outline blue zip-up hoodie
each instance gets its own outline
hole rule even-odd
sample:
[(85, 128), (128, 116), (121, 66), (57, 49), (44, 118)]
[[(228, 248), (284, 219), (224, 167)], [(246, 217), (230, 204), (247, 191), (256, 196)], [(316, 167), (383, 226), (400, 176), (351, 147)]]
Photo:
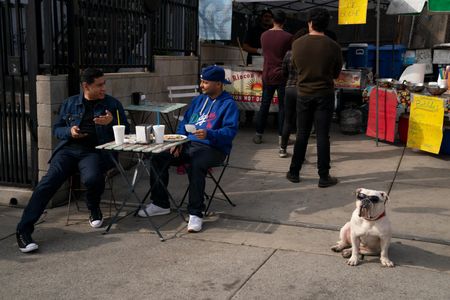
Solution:
[[(187, 135), (191, 141), (206, 144), (216, 148), (228, 155), (232, 147), (232, 141), (237, 134), (239, 117), (239, 111), (235, 102), (231, 95), (228, 92), (224, 91), (214, 100), (205, 94), (202, 94), (194, 98), (192, 102), (179, 125), (177, 132), (179, 134)], [(194, 134), (186, 132), (185, 128), (185, 124), (194, 124), (197, 129), (207, 129), (207, 135), (206, 139), (198, 139)]]
[[(79, 126), (82, 120), (85, 110), (83, 103), (83, 92), (78, 95), (75, 95), (68, 98), (64, 101), (60, 109), (59, 118), (53, 126), (53, 133), (60, 141), (54, 150), (51, 158), (72, 139), (71, 132), (71, 126)], [(114, 136), (112, 126), (118, 124), (117, 113), (118, 112), (121, 124), (126, 126), (125, 133), (129, 134), (130, 127), (124, 112), (123, 106), (120, 101), (106, 94), (104, 99), (94, 107), (94, 115), (104, 114), (106, 109), (113, 115), (113, 121), (107, 125), (95, 125), (97, 137), (99, 144), (103, 144), (110, 141), (114, 140)]]

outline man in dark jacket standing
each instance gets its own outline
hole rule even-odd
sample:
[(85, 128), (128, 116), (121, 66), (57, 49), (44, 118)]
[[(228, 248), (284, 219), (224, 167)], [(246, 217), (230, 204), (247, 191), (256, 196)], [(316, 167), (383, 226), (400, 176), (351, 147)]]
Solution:
[(120, 115), (120, 125), (125, 125), (127, 133), (130, 129), (122, 105), (117, 99), (105, 94), (105, 79), (102, 71), (89, 68), (83, 72), (81, 82), (83, 91), (78, 95), (72, 96), (65, 100), (61, 107), (58, 120), (53, 127), (54, 134), (60, 141), (52, 155), (48, 171), (36, 187), (17, 227), (16, 237), (20, 252), (27, 253), (37, 250), (38, 246), (33, 240), (31, 236), (34, 230), (34, 225), (41, 216), (50, 200), (62, 185), (70, 176), (79, 171), (81, 181), (87, 189), (86, 194), (87, 206), (90, 211), (89, 224), (94, 228), (102, 227), (103, 217), (99, 205), (100, 199), (105, 187), (104, 175), (108, 168), (112, 166), (112, 162), (95, 148), (96, 146), (110, 141), (114, 139), (112, 126), (119, 124), (116, 116)]
[(330, 19), (329, 11), (322, 8), (311, 9), (308, 19), (309, 34), (298, 39), (292, 45), (292, 59), (298, 73), (297, 85), (299, 94), (297, 108), (298, 131), (290, 168), (286, 176), (292, 182), (300, 182), (299, 173), (304, 161), (309, 137), (313, 123), (315, 127), (317, 143), (318, 171), (320, 178), (318, 187), (328, 187), (336, 184), (339, 180), (329, 175), (330, 163), (330, 150), (329, 133), (334, 105), (334, 79), (338, 77), (342, 66), (342, 56), (340, 46), (324, 34)]

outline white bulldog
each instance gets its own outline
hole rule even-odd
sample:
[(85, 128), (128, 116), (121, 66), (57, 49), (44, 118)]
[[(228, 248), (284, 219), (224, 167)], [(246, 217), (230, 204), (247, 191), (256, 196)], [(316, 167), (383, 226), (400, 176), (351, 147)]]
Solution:
[(391, 229), (390, 222), (386, 214), (386, 202), (389, 198), (386, 192), (360, 188), (356, 190), (356, 208), (352, 214), (351, 220), (344, 225), (340, 231), (340, 241), (330, 249), (336, 252), (341, 252), (344, 258), (350, 257), (347, 262), (348, 265), (355, 266), (359, 264), (359, 254), (366, 255), (380, 255), (380, 260), (382, 265), (388, 267), (393, 267), (394, 263), (388, 258), (388, 250), (391, 238)]

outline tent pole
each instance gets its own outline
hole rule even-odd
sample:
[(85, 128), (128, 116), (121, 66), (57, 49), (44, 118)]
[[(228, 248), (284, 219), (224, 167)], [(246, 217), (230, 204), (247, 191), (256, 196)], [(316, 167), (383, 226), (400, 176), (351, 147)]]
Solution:
[(379, 89), (378, 86), (379, 86), (378, 82), (379, 74), (379, 46), (380, 24), (380, 0), (377, 0), (376, 13), (376, 19), (377, 17), (376, 24), (376, 72), (375, 76), (376, 84), (376, 145), (378, 148), (379, 136), (379, 92), (378, 94)]

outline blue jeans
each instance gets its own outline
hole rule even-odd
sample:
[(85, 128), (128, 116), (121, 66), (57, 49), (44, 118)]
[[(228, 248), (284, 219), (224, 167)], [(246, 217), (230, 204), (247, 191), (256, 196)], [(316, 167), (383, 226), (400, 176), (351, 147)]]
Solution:
[(297, 102), (297, 135), (290, 167), (290, 173), (293, 175), (298, 175), (304, 162), (309, 138), (313, 123), (316, 131), (317, 155), (318, 159), (317, 161), (318, 173), (320, 177), (326, 177), (329, 175), (330, 163), (330, 147), (329, 134), (334, 106), (334, 94), (323, 96), (299, 96)]
[(257, 115), (256, 132), (258, 134), (263, 134), (266, 126), (267, 120), (272, 99), (274, 95), (275, 91), (277, 91), (278, 99), (279, 112), (278, 113), (278, 132), (279, 136), (282, 136), (282, 131), (284, 120), (284, 107), (285, 85), (269, 85), (263, 84), (263, 88), (262, 99), (260, 109)]
[(87, 190), (86, 192), (87, 206), (89, 210), (99, 209), (99, 204), (105, 185), (104, 174), (106, 170), (106, 162), (101, 154), (93, 150), (85, 150), (66, 146), (56, 152), (52, 159), (47, 173), (41, 180), (36, 187), (26, 208), (24, 209), (22, 217), (17, 227), (18, 232), (31, 234), (34, 230), (34, 224), (37, 222), (44, 211), (49, 201), (68, 178), (79, 170), (80, 174), (80, 179)]
[[(160, 175), (160, 177), (166, 188), (169, 181), (169, 175), (168, 170), (170, 165), (179, 165), (184, 163), (189, 164), (187, 170), (189, 181), (189, 201), (187, 209), (190, 215), (195, 215), (199, 217), (203, 217), (203, 212), (205, 209), (204, 201), (205, 181), (208, 169), (222, 164), (226, 156), (224, 153), (210, 146), (201, 143), (191, 142), (184, 145), (181, 153), (178, 158), (174, 158), (170, 153), (166, 152), (161, 153), (152, 157), (152, 163), (154, 168)], [(153, 204), (163, 208), (170, 208), (170, 204), (166, 191), (156, 179), (156, 174), (151, 173), (150, 184), (153, 188), (151, 198)]]

